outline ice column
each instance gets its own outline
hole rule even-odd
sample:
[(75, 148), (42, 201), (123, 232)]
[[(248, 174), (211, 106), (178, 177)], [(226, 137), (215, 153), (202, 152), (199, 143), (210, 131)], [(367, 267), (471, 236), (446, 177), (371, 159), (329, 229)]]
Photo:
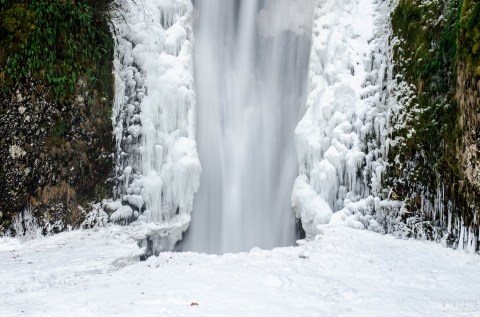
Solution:
[(387, 102), (388, 44), (389, 26), (386, 2), (371, 0), (315, 0), (315, 9), (309, 72), (307, 111), (295, 130), (295, 139), (299, 164), (299, 175), (295, 182), (292, 198), (292, 204), (308, 236), (312, 237), (318, 232), (317, 225), (332, 222), (345, 224), (354, 227), (374, 227), (378, 225), (372, 216), (374, 206), (378, 199), (373, 197), (380, 192), (381, 175), (384, 170), (383, 156), (385, 152), (385, 130), (387, 114)]
[(113, 20), (116, 45), (115, 64), (116, 97), (113, 114), (114, 130), (117, 147), (116, 157), (116, 171), (118, 178), (116, 189), (117, 201), (110, 204), (113, 212), (110, 219), (116, 222), (132, 222), (136, 225), (148, 228), (145, 235), (152, 236), (159, 252), (165, 249), (172, 249), (190, 223), (190, 213), (193, 207), (193, 195), (198, 190), (201, 168), (196, 149), (195, 136), (195, 97), (193, 75), (193, 45), (192, 18), (193, 6), (189, 0), (117, 0)]

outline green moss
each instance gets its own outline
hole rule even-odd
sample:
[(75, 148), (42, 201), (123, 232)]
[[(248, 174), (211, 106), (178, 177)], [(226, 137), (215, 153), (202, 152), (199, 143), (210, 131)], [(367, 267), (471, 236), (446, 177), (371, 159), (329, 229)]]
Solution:
[(480, 76), (480, 2), (476, 0), (464, 0), (463, 5), (461, 9), (460, 30), (459, 36), (460, 58), (467, 63), (469, 72), (477, 76)]
[[(95, 11), (98, 4), (94, 1), (50, 0), (35, 0), (24, 3), (18, 0), (16, 4), (9, 2), (0, 3), (1, 11), (5, 13), (1, 23), (0, 38), (6, 45), (6, 54), (0, 54), (7, 57), (0, 61), (0, 68), (13, 82), (28, 77), (38, 80), (46, 81), (52, 92), (52, 97), (56, 100), (64, 100), (73, 95), (79, 79), (85, 79), (88, 87), (99, 88), (101, 81), (112, 82), (111, 78), (99, 78), (105, 73), (99, 74), (98, 68), (107, 68), (111, 77), (113, 49), (113, 41), (108, 26), (108, 15), (104, 12), (99, 13)], [(101, 1), (104, 5), (109, 1)]]
[[(90, 202), (111, 196), (112, 186), (108, 181), (113, 166), (109, 156), (114, 146), (111, 136), (111, 108), (113, 96), (113, 55), (114, 43), (110, 31), (108, 10), (112, 0), (0, 0), (0, 91), (4, 101), (0, 106), (0, 114), (11, 112), (12, 89), (21, 89), (22, 95), (29, 95), (35, 110), (45, 106), (38, 129), (45, 128), (46, 134), (40, 133), (32, 151), (27, 151), (29, 163), (36, 162), (28, 179), (11, 173), (0, 164), (0, 180), (11, 179), (10, 183), (0, 182), (1, 192), (11, 194), (20, 182), (24, 185), (15, 198), (13, 211), (10, 198), (0, 197), (0, 209), (9, 211), (8, 217), (0, 219), (0, 225), (5, 229), (15, 211), (20, 210), (29, 200), (42, 202), (39, 211), (53, 207), (61, 212), (57, 204), (62, 188), (75, 195), (65, 202), (62, 210), (74, 213), (77, 205), (88, 206)], [(25, 146), (29, 146), (30, 142), (24, 138)]]
[[(422, 202), (418, 198), (424, 192), (435, 193), (438, 187), (446, 186), (445, 205), (448, 201), (453, 202), (452, 211), (455, 216), (461, 216), (467, 225), (473, 220), (471, 207), (472, 197), (470, 189), (463, 187), (461, 163), (458, 158), (458, 146), (462, 133), (459, 121), (460, 112), (455, 98), (457, 74), (457, 64), (464, 56), (473, 64), (477, 61), (476, 46), (479, 42), (475, 35), (478, 29), (478, 2), (471, 0), (430, 1), (412, 0), (401, 1), (392, 15), (393, 34), (400, 39), (394, 50), (395, 72), (415, 90), (415, 97), (404, 110), (410, 117), (404, 128), (395, 130), (392, 137), (401, 137), (405, 140), (389, 150), (389, 160), (392, 164), (387, 171), (385, 186), (391, 188), (397, 196), (407, 201), (411, 209), (420, 214)], [(430, 198), (432, 204), (435, 195), (431, 194)], [(396, 158), (400, 158), (399, 163), (394, 163)]]
[(35, 15), (33, 11), (29, 10), (27, 6), (23, 4), (16, 4), (6, 11), (2, 20), (2, 28), (7, 32), (9, 36), (11, 41), (17, 46), (26, 42), (30, 36), (31, 32), (35, 31), (36, 27), (35, 23), (36, 19)]
[(55, 124), (50, 130), (50, 134), (55, 137), (58, 138), (63, 138), (66, 134), (68, 130), (68, 128), (67, 124), (64, 120), (60, 119)]

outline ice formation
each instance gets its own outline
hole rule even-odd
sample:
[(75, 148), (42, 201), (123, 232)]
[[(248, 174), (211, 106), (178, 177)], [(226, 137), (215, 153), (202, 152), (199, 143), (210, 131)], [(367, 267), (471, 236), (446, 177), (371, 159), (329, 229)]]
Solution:
[(308, 237), (314, 237), (318, 232), (317, 225), (328, 223), (336, 223), (358, 228), (366, 228), (382, 231), (374, 216), (375, 209), (390, 208), (376, 196), (380, 193), (381, 176), (385, 167), (384, 162), (388, 100), (388, 78), (391, 74), (390, 59), (388, 2), (369, 0), (315, 0), (315, 9), (309, 72), (308, 95), (306, 114), (295, 129), (295, 136), (299, 165), (299, 175), (295, 182), (292, 199), (297, 218), (301, 219), (303, 227)]
[(113, 118), (117, 148), (116, 163), (118, 181), (115, 191), (118, 201), (109, 205), (114, 211), (109, 220), (120, 223), (129, 223), (134, 221), (133, 226), (143, 226), (148, 223), (149, 230), (144, 231), (144, 240), (155, 241), (156, 251), (168, 250), (172, 249), (190, 223), (190, 215), (193, 205), (193, 195), (198, 190), (201, 168), (196, 149), (195, 136), (195, 97), (193, 75), (193, 34), (191, 25), (193, 8), (190, 0), (117, 0), (114, 15), (114, 33), (116, 42), (115, 69), (116, 94)]
[[(188, 250), (220, 253), (247, 250), (255, 246), (265, 248), (291, 244), (295, 241), (293, 208), (309, 239), (319, 233), (318, 225), (329, 223), (401, 235), (404, 227), (394, 218), (401, 214), (404, 203), (390, 200), (389, 193), (382, 192), (381, 181), (390, 142), (398, 142), (388, 138), (388, 119), (395, 103), (400, 107), (409, 102), (408, 89), (392, 80), (392, 52), (390, 14), (397, 1), (363, 0), (195, 0), (195, 50), (193, 50), (193, 6), (190, 0), (117, 0), (114, 23), (116, 46), (116, 99), (113, 117), (117, 147), (116, 159), (117, 175), (116, 200), (106, 203), (113, 223), (134, 223), (128, 230), (152, 252), (172, 249), (189, 226), (193, 209), (193, 223), (181, 248)], [(460, 228), (460, 249), (475, 249), (477, 242), (471, 229), (442, 218), (451, 227)], [(424, 210), (442, 209), (421, 196)], [(204, 171), (200, 182), (201, 166), (197, 152), (196, 131), (200, 157)], [(10, 149), (12, 157), (21, 155), (21, 149)], [(196, 124), (196, 100), (199, 104), (198, 130)], [(196, 95), (194, 90), (193, 59), (195, 63)], [(401, 97), (395, 90), (404, 91)]]
[(297, 171), (297, 166), (293, 135), (294, 128), (300, 119), (305, 102), (313, 1), (309, 0), (253, 0), (249, 1), (229, 0), (197, 0), (196, 4), (195, 43), (195, 73), (198, 102), (198, 147), (203, 169), (199, 191), (195, 198), (192, 224), (183, 246), (184, 250), (219, 253), (245, 251), (254, 247), (269, 248), (294, 244), (295, 239), (295, 219), (290, 202), (291, 190)]

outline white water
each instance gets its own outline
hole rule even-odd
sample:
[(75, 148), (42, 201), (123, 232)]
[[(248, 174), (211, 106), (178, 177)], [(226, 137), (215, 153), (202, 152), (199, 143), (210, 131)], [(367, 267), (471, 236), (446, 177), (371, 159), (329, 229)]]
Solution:
[[(214, 253), (245, 251), (254, 247), (269, 248), (294, 244), (295, 238), (295, 216), (300, 219), (308, 237), (316, 236), (318, 223), (334, 223), (380, 231), (387, 215), (380, 210), (393, 207), (378, 199), (386, 151), (385, 132), (388, 104), (388, 81), (385, 74), (390, 74), (388, 3), (375, 0), (197, 0), (194, 8), (190, 0), (117, 0), (118, 10), (115, 18), (117, 95), (114, 112), (117, 144), (118, 200), (106, 204), (112, 212), (110, 220), (119, 223), (134, 223), (140, 240), (148, 239), (153, 252), (172, 249), (183, 238), (182, 249)], [(203, 170), (198, 159), (195, 140)]]
[(197, 138), (198, 149), (203, 171), (200, 181), (200, 188), (195, 197), (192, 223), (183, 245), (183, 249), (213, 253), (245, 251), (254, 247), (269, 248), (293, 244), (295, 237), (295, 219), (290, 200), (292, 188), (298, 167), (293, 136), (294, 129), (301, 117), (305, 102), (306, 84), (310, 46), (313, 5), (311, 0), (253, 0), (249, 1), (229, 0), (198, 0), (195, 4), (196, 8), (195, 39), (195, 74), (198, 109)]

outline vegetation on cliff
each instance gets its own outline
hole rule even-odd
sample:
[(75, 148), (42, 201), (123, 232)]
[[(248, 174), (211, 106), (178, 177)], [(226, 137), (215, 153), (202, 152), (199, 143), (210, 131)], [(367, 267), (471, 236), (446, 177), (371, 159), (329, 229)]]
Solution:
[(32, 205), (33, 211), (45, 231), (61, 231), (70, 225), (75, 226), (81, 222), (83, 210), (90, 202), (111, 194), (107, 182), (112, 166), (110, 156), (113, 147), (111, 133), (111, 107), (113, 95), (112, 59), (114, 45), (110, 30), (108, 11), (111, 0), (0, 0), (0, 126), (0, 233), (8, 230), (15, 215), (21, 214), (27, 205)]
[[(384, 183), (391, 191), (393, 198), (406, 200), (406, 205), (400, 217), (413, 228), (412, 235), (430, 239), (442, 240), (453, 246), (462, 246), (468, 235), (478, 238), (478, 200), (480, 196), (480, 186), (468, 180), (468, 172), (462, 157), (465, 150), (465, 135), (470, 134), (470, 128), (478, 129), (478, 125), (469, 128), (464, 123), (465, 104), (460, 99), (467, 94), (461, 73), (473, 78), (472, 82), (476, 84), (475, 77), (479, 75), (478, 63), (480, 54), (480, 2), (473, 0), (428, 1), (416, 0), (400, 0), (398, 5), (392, 16), (393, 33), (396, 40), (394, 51), (395, 75), (398, 83), (397, 92), (403, 107), (397, 110), (392, 117), (391, 147), (389, 153), (390, 164)], [(471, 140), (477, 144), (480, 139), (478, 134)]]

